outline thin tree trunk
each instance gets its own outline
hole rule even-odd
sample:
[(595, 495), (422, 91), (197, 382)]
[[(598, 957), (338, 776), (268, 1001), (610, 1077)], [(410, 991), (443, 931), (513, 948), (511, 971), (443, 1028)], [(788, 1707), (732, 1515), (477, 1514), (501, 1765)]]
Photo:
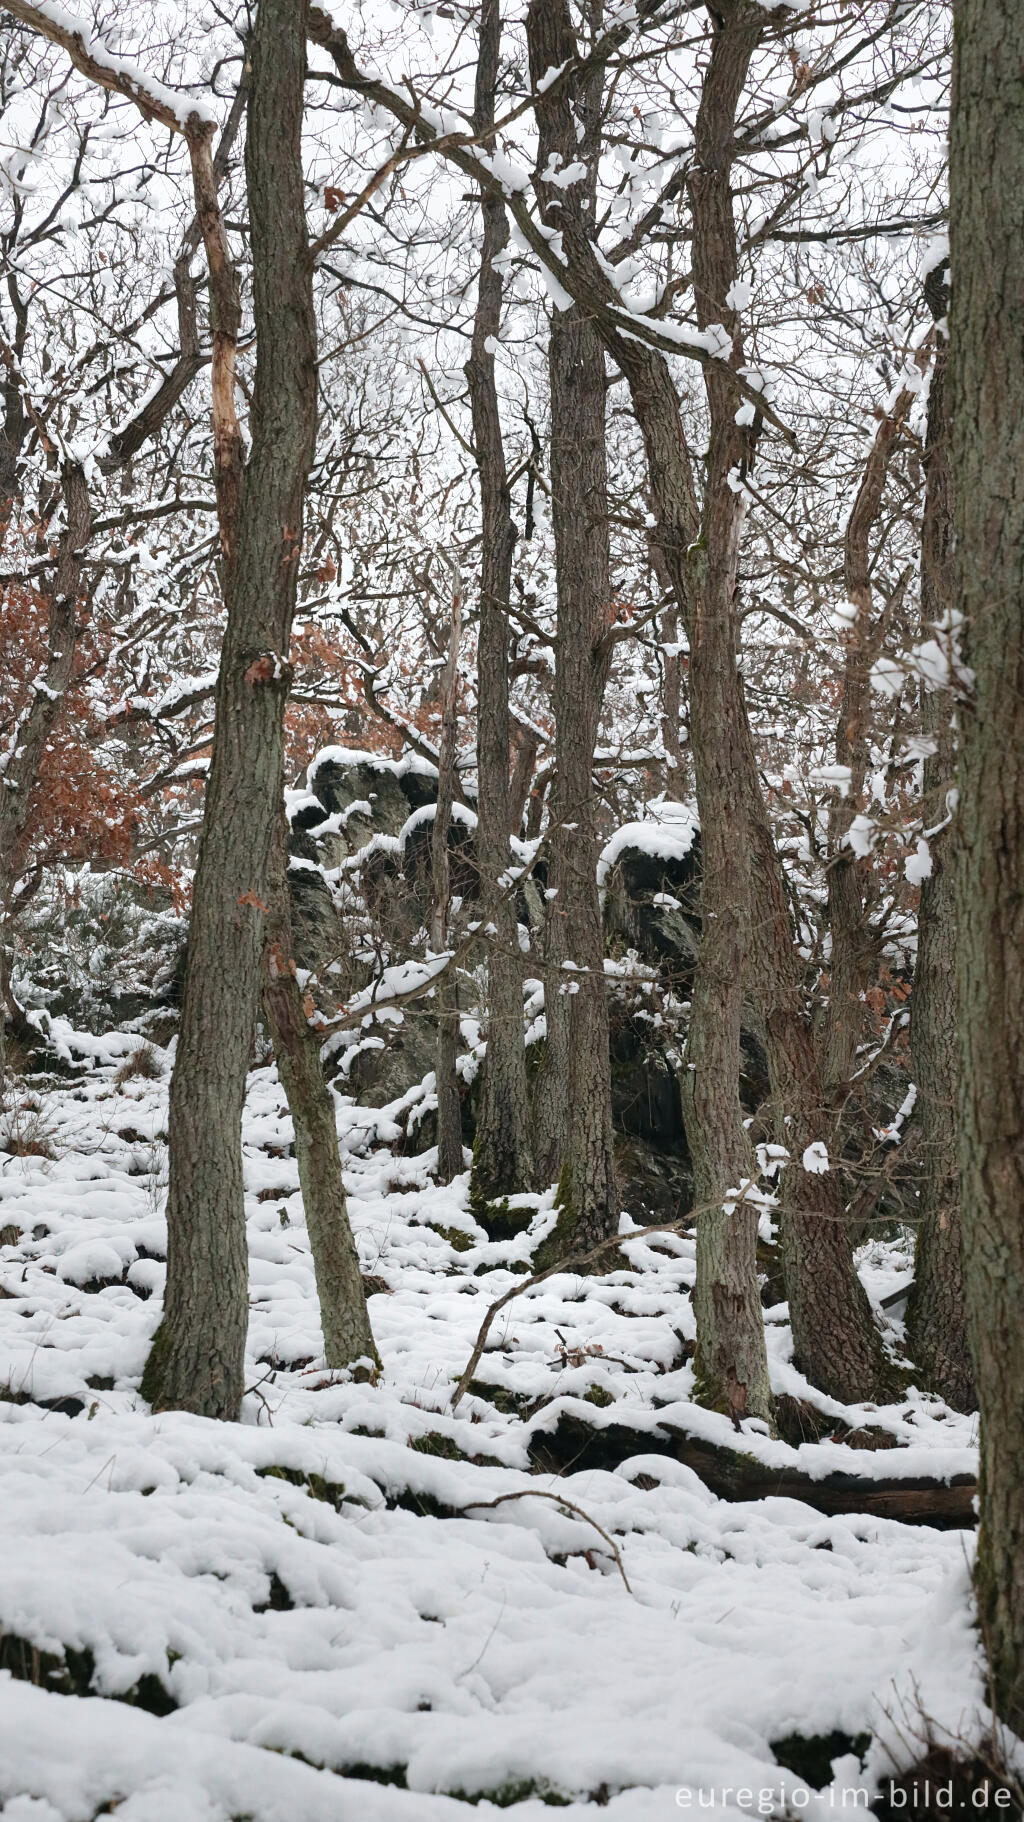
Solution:
[[(756, 1174), (739, 1104), (740, 1037), (748, 950), (752, 934), (750, 843), (736, 789), (737, 759), (747, 751), (749, 733), (739, 680), (736, 584), (745, 499), (730, 483), (750, 457), (748, 432), (736, 424), (735, 393), (724, 370), (716, 365), (704, 370), (711, 425), (701, 531), (689, 559), (690, 720), (702, 830), (702, 936), (684, 1064), (683, 1097), (688, 1129), (700, 1129), (703, 1154), (694, 1159), (697, 1202), (738, 1189)], [(742, 361), (741, 327), (729, 299), (737, 271), (731, 176), (732, 137), (746, 73), (763, 28), (763, 13), (739, 0), (716, 19), (695, 128), (693, 168), (689, 185), (693, 227), (693, 288), (699, 325), (720, 321), (732, 340), (732, 363)], [(708, 1398), (740, 1416), (772, 1416), (759, 1297), (754, 1305), (757, 1213), (741, 1203), (731, 1212), (727, 1201), (698, 1227), (698, 1260), (694, 1299), (698, 1336), (697, 1370)]]
[(663, 679), (662, 684), (662, 738), (666, 756), (665, 796), (676, 802), (685, 802), (689, 792), (688, 768), (683, 749), (681, 720), (682, 702), (682, 660), (678, 650), (679, 640), (679, 616), (677, 607), (673, 602), (659, 620), (663, 646), (673, 647), (662, 652)]
[(830, 1129), (830, 1110), (814, 1035), (805, 1010), (801, 960), (795, 945), (792, 916), (763, 799), (748, 761), (746, 769), (753, 813), (755, 900), (759, 911), (754, 926), (752, 995), (763, 1017), (778, 1142), (786, 1146), (792, 1158), (780, 1177), (780, 1246), (797, 1365), (812, 1383), (843, 1402), (873, 1401), (886, 1395), (892, 1380), (870, 1304), (853, 1262), (850, 1221), (843, 1199), (841, 1174), (834, 1166), (821, 1175), (803, 1167), (809, 1147), (823, 1142)]
[(310, 1024), (303, 995), (297, 980), (286, 870), (286, 840), (282, 816), (274, 846), (263, 990), (263, 1003), (293, 1124), (299, 1179), (314, 1266), (327, 1367), (340, 1370), (364, 1362), (377, 1369), (381, 1365), (372, 1333), (356, 1247), (350, 1225), (343, 1182), (334, 1103), (323, 1073), (318, 1039)]
[(163, 1320), (147, 1363), (142, 1392), (158, 1408), (179, 1408), (235, 1419), (241, 1404), (247, 1315), (247, 1261), (240, 1135), (245, 1088), (259, 994), (270, 854), (283, 789), (283, 716), (288, 673), (286, 662), (301, 543), (304, 490), (315, 439), (316, 347), (301, 154), (306, 6), (293, 0), (261, 0), (252, 44), (246, 161), (252, 246), (257, 365), (251, 421), (251, 454), (239, 487), (240, 449), (235, 431), (232, 380), (238, 304), (214, 191), (197, 180), (197, 199), (210, 261), (214, 322), (215, 461), (226, 584), (227, 619), (217, 690), (214, 746), (195, 885), (181, 1026), (171, 1091), (169, 1129), (168, 1270)]
[[(918, 922), (918, 944), (911, 1005), (911, 1040), (922, 1162), (914, 1283), (906, 1312), (909, 1351), (929, 1385), (958, 1410), (973, 1411), (977, 1404), (964, 1307), (962, 1233), (956, 1121), (959, 1069), (956, 968), (956, 883), (949, 831), (942, 829), (930, 839), (931, 872), (922, 883)], [(950, 476), (950, 423), (946, 338), (938, 332), (929, 395), (925, 459), (926, 489), (922, 531), (921, 610), (926, 629), (945, 624), (956, 602)], [(949, 815), (946, 800), (956, 765), (952, 692), (922, 692), (922, 722), (937, 748), (924, 764), (924, 801), (929, 822), (940, 826)], [(939, 271), (930, 280), (933, 314), (942, 319), (948, 310), (948, 290)]]
[(533, 783), (535, 766), (540, 744), (540, 734), (530, 727), (521, 727), (510, 789), (509, 831), (514, 836), (521, 836), (523, 819)]
[(862, 803), (868, 762), (871, 703), (870, 673), (884, 630), (884, 619), (873, 612), (870, 537), (877, 520), (893, 451), (908, 412), (918, 392), (904, 387), (876, 432), (847, 525), (844, 540), (844, 583), (856, 615), (847, 639), (835, 740), (835, 763), (849, 768), (850, 780), (845, 793), (836, 791), (830, 808), (826, 892), (831, 951), (829, 1000), (822, 1036), (826, 1088), (834, 1105), (840, 1103), (852, 1078), (864, 1025), (864, 989), (869, 985), (874, 951), (866, 922), (862, 880), (863, 864), (845, 840)]
[[(442, 682), (442, 721), (438, 774), (438, 793), (431, 845), (431, 882), (432, 894), (431, 945), (436, 955), (447, 950), (450, 889), (449, 835), (456, 784), (458, 663), (461, 634), (461, 582), (456, 581), (452, 601), (452, 614), (447, 663)], [(461, 1104), (456, 1069), (459, 1029), (457, 970), (452, 966), (445, 968), (436, 987), (437, 1037), (435, 1072), (437, 1103), (438, 1180), (446, 1184), (463, 1170)]]
[[(488, 957), (487, 1037), (471, 1177), (471, 1203), (486, 1221), (487, 1204), (527, 1188), (532, 1174), (522, 995), (522, 970), (514, 897), (503, 891), (509, 865), (509, 600), (515, 536), (500, 419), (493, 350), (501, 329), (502, 278), (495, 262), (507, 243), (507, 218), (500, 198), (489, 193), (482, 196), (483, 244), (471, 356), (466, 368), (482, 504), (481, 592), (478, 649), (478, 849), (483, 923), (492, 926)], [(473, 131), (484, 135), (493, 122), (501, 29), (499, 0), (482, 0)]]
[[(548, 1043), (535, 1095), (539, 1129), (545, 1133), (545, 1181), (558, 1177), (560, 1218), (551, 1246), (589, 1246), (616, 1232), (619, 1213), (614, 1164), (609, 1037), (602, 916), (596, 874), (598, 850), (593, 761), (609, 664), (610, 552), (605, 404), (606, 384), (604, 345), (591, 313), (575, 303), (568, 310), (552, 309), (548, 362), (551, 435), (551, 482), (557, 594), (556, 672), (554, 689), (555, 753), (551, 882), (558, 895), (550, 903), (545, 999)], [(558, 229), (570, 211), (593, 233), (604, 70), (598, 69), (566, 90), (550, 107), (538, 99), (537, 187), (548, 226)], [(557, 46), (545, 30), (543, 0), (533, 0), (527, 24), (534, 86), (552, 64), (576, 54), (575, 34)], [(585, 180), (567, 189), (543, 182), (542, 171), (581, 160), (588, 167)], [(590, 29), (600, 29), (600, 8), (591, 7)]]
[(956, 535), (957, 599), (966, 621), (966, 660), (975, 675), (974, 698), (961, 714), (961, 863), (958, 869), (960, 1025), (961, 1038), (960, 1147), (966, 1301), (981, 1420), (981, 1524), (975, 1573), (981, 1632), (988, 1651), (997, 1711), (1017, 1733), (1024, 1732), (1024, 1131), (1024, 636), (1024, 147), (1024, 85), (1021, 78), (1019, 8), (1014, 0), (974, 0), (956, 11), (951, 149), (951, 308), (952, 474)]

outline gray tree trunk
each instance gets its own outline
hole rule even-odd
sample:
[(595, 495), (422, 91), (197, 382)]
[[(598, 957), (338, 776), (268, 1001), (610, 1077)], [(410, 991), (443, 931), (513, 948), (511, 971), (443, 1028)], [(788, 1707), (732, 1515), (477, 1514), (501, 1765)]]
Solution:
[(829, 995), (822, 1033), (824, 1086), (834, 1107), (846, 1099), (864, 1029), (865, 1011), (863, 992), (870, 984), (876, 957), (865, 912), (863, 878), (866, 862), (857, 858), (845, 840), (862, 803), (868, 764), (872, 695), (869, 676), (884, 633), (884, 616), (873, 611), (871, 537), (879, 515), (892, 455), (916, 392), (904, 387), (878, 426), (844, 534), (844, 584), (857, 615), (847, 638), (835, 739), (835, 762), (850, 769), (850, 784), (845, 793), (834, 792), (828, 827), (827, 912), (830, 938)]
[(286, 835), (282, 816), (273, 850), (263, 992), (263, 1002), (279, 1072), (292, 1118), (300, 1186), (314, 1266), (327, 1367), (341, 1370), (362, 1361), (377, 1369), (380, 1362), (371, 1329), (356, 1247), (350, 1226), (342, 1174), (333, 1097), (323, 1075), (319, 1046), (296, 975), (291, 917), (286, 871)]
[[(610, 550), (605, 412), (606, 383), (604, 345), (590, 312), (575, 305), (552, 311), (548, 362), (551, 433), (551, 488), (556, 560), (557, 630), (554, 699), (556, 772), (552, 798), (551, 883), (558, 896), (549, 901), (546, 991), (547, 1048), (535, 1095), (538, 1129), (544, 1136), (544, 1182), (558, 1178), (560, 1218), (549, 1251), (592, 1246), (617, 1231), (619, 1211), (615, 1179), (608, 1019), (602, 917), (596, 874), (598, 850), (593, 761), (610, 658)], [(547, 223), (558, 230), (570, 211), (593, 233), (597, 167), (600, 152), (603, 72), (602, 67), (569, 87), (549, 106), (538, 99), (537, 187)], [(540, 0), (533, 0), (527, 27), (534, 84), (553, 63), (578, 54), (575, 36), (555, 45), (545, 25), (558, 23)], [(581, 160), (587, 165), (587, 179), (567, 190), (545, 183), (540, 175), (553, 158), (565, 165)], [(592, 9), (591, 27), (601, 24), (597, 9)]]
[[(488, 949), (487, 1044), (483, 1067), (471, 1179), (471, 1202), (485, 1222), (488, 1204), (530, 1186), (532, 1165), (523, 1019), (522, 970), (514, 897), (504, 889), (511, 860), (509, 840), (510, 804), (509, 628), (508, 611), (515, 537), (500, 420), (493, 350), (501, 329), (502, 278), (495, 261), (507, 242), (507, 221), (501, 198), (489, 193), (482, 196), (483, 242), (471, 356), (466, 368), (482, 505), (481, 595), (478, 646), (478, 856), (483, 924), (493, 926)], [(501, 29), (499, 0), (482, 0), (473, 131), (484, 135), (493, 121)]]
[[(956, 883), (951, 830), (944, 829), (930, 840), (932, 872), (922, 883), (918, 922), (918, 944), (911, 1005), (911, 1040), (922, 1163), (914, 1280), (907, 1312), (909, 1352), (929, 1385), (958, 1410), (972, 1411), (977, 1403), (966, 1325), (956, 1116), (959, 1076), (956, 958), (957, 942)], [(925, 459), (926, 491), (922, 530), (921, 611), (926, 630), (943, 621), (956, 604), (950, 471), (950, 420), (946, 337), (938, 332), (929, 395)], [(930, 825), (942, 824), (957, 762), (951, 691), (923, 692), (922, 723), (937, 745), (924, 767), (924, 810)], [(950, 297), (939, 271), (931, 276), (934, 315), (945, 318)]]
[[(442, 683), (442, 722), (438, 774), (438, 792), (431, 844), (431, 945), (437, 955), (447, 950), (450, 889), (449, 835), (456, 785), (458, 660), (461, 632), (461, 583), (457, 582), (453, 592), (452, 615), (447, 663)], [(435, 1075), (437, 1103), (438, 1180), (448, 1184), (463, 1168), (461, 1104), (456, 1070), (459, 1030), (458, 985), (454, 965), (445, 969), (435, 989), (437, 1032)]]
[(1024, 1042), (1024, 488), (1024, 85), (1017, 0), (973, 0), (956, 11), (950, 164), (952, 465), (959, 606), (966, 617), (966, 660), (975, 674), (974, 700), (962, 710), (960, 783), (962, 851), (958, 874), (961, 1065), (960, 1150), (966, 1301), (981, 1421), (981, 1523), (975, 1574), (981, 1632), (989, 1655), (997, 1710), (1016, 1733), (1024, 1732)]
[[(283, 788), (283, 723), (289, 638), (301, 544), (304, 490), (314, 446), (316, 411), (316, 346), (301, 151), (306, 12), (301, 0), (261, 0), (252, 44), (246, 156), (258, 362), (251, 418), (251, 454), (238, 487), (230, 432), (232, 363), (222, 359), (215, 375), (215, 450), (226, 585), (227, 619), (217, 688), (215, 736), (195, 885), (180, 1033), (171, 1090), (169, 1128), (168, 1271), (163, 1318), (146, 1366), (142, 1393), (158, 1408), (178, 1408), (235, 1419), (241, 1404), (248, 1302), (240, 1128), (259, 992), (271, 848)], [(230, 339), (233, 326), (218, 313), (213, 336)]]

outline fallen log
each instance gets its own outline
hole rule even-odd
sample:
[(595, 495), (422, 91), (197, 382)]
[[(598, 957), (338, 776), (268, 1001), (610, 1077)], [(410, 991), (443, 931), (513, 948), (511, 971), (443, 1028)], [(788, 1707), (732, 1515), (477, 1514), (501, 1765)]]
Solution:
[(816, 1479), (795, 1467), (767, 1465), (748, 1453), (693, 1436), (666, 1422), (652, 1431), (638, 1431), (616, 1422), (592, 1426), (574, 1412), (562, 1412), (554, 1428), (535, 1427), (529, 1441), (530, 1458), (537, 1468), (556, 1473), (596, 1468), (613, 1471), (635, 1456), (661, 1455), (691, 1468), (714, 1494), (728, 1501), (746, 1501), (774, 1497), (793, 1498), (829, 1516), (854, 1513), (946, 1529), (974, 1527), (976, 1481), (968, 1475), (955, 1475), (948, 1481), (926, 1476), (875, 1478), (839, 1470)]

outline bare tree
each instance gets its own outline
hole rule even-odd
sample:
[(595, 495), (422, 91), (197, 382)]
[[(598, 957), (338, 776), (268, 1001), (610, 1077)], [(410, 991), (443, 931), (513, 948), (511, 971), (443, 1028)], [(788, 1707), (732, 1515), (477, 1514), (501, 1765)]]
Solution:
[[(619, 1213), (614, 1166), (608, 1024), (602, 916), (597, 884), (597, 822), (592, 768), (612, 648), (604, 345), (590, 312), (574, 303), (552, 311), (548, 355), (551, 438), (550, 477), (556, 560), (557, 624), (554, 696), (555, 750), (546, 982), (546, 1055), (535, 1093), (544, 1183), (558, 1178), (560, 1220), (548, 1246), (565, 1250), (566, 1239), (587, 1247), (617, 1231)], [(536, 103), (539, 132), (535, 184), (546, 222), (556, 233), (571, 214), (590, 235), (594, 232), (604, 70), (600, 61), (587, 75)], [(577, 57), (575, 33), (564, 35), (568, 14), (550, 15), (542, 0), (533, 0), (527, 22), (533, 86), (540, 96), (546, 70)], [(559, 173), (582, 166), (586, 174), (567, 186)], [(600, 30), (601, 8), (594, 5), (588, 17), (592, 35)]]
[[(489, 929), (487, 1035), (471, 1177), (471, 1197), (485, 1220), (488, 1203), (528, 1187), (532, 1173), (523, 1017), (522, 972), (515, 901), (505, 890), (510, 862), (509, 602), (515, 535), (495, 375), (495, 348), (501, 332), (502, 280), (498, 259), (508, 239), (507, 217), (500, 195), (489, 185), (480, 197), (483, 237), (471, 355), (466, 368), (481, 496), (482, 537), (478, 658), (478, 815), (477, 854), (481, 884), (481, 912)], [(474, 132), (486, 145), (494, 120), (501, 33), (500, 0), (482, 0), (473, 120)]]
[[(448, 651), (441, 683), (441, 736), (438, 767), (438, 793), (431, 843), (431, 945), (437, 955), (448, 948), (448, 924), (451, 894), (449, 840), (457, 777), (458, 691), (462, 609), (461, 577), (454, 577)], [(463, 1169), (461, 1104), (456, 1069), (459, 1033), (458, 978), (454, 965), (444, 968), (434, 992), (437, 1015), (436, 1067), (438, 1178), (447, 1183)]]
[[(237, 1418), (242, 1395), (248, 1296), (240, 1127), (260, 986), (264, 917), (271, 888), (271, 851), (283, 787), (283, 712), (288, 683), (287, 657), (302, 535), (304, 489), (313, 453), (316, 417), (316, 337), (301, 155), (306, 9), (283, 0), (261, 0), (252, 45), (246, 157), (257, 352), (250, 453), (243, 475), (240, 444), (233, 433), (233, 347), (238, 317), (219, 313), (214, 326), (215, 369), (215, 456), (228, 612), (216, 696), (216, 728), (194, 893), (182, 1018), (170, 1100), (167, 1288), (162, 1322), (147, 1363), (142, 1390), (156, 1408), (182, 1408), (222, 1417)], [(211, 279), (221, 276), (229, 305), (235, 290), (228, 271), (218, 275), (211, 261)], [(216, 197), (199, 194), (200, 214)]]

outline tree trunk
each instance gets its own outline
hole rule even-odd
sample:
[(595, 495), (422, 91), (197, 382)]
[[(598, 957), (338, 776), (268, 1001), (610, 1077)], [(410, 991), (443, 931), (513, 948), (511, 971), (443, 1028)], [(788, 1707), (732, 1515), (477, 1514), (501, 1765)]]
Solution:
[(957, 599), (966, 621), (966, 659), (975, 675), (974, 699), (963, 711), (960, 766), (962, 853), (958, 874), (961, 1063), (960, 1148), (966, 1302), (981, 1421), (980, 1533), (975, 1575), (981, 1630), (988, 1652), (997, 1710), (1016, 1733), (1024, 1732), (1024, 1138), (1024, 1047), (1021, 1036), (1024, 989), (1024, 490), (1024, 81), (1021, 74), (1019, 9), (1013, 0), (974, 0), (956, 11), (951, 145), (951, 309), (952, 471), (956, 535)]
[[(677, 802), (685, 802), (690, 792), (687, 760), (683, 748), (681, 717), (682, 709), (682, 663), (679, 651), (679, 614), (677, 605), (672, 601), (660, 620), (660, 630), (663, 643), (662, 660), (663, 673), (661, 730), (666, 759), (665, 793), (668, 798)], [(664, 565), (659, 552), (656, 575), (659, 582)], [(665, 645), (674, 649), (664, 651)]]
[[(548, 1043), (535, 1097), (539, 1129), (546, 1134), (545, 1179), (558, 1175), (560, 1219), (550, 1244), (559, 1251), (593, 1245), (617, 1231), (619, 1212), (614, 1166), (609, 1039), (602, 915), (596, 876), (598, 849), (593, 763), (610, 655), (610, 552), (605, 405), (605, 348), (590, 311), (575, 305), (552, 311), (548, 357), (552, 511), (556, 561), (555, 785), (552, 798), (551, 883), (558, 896), (550, 900), (545, 999)], [(592, 233), (601, 132), (602, 68), (571, 86), (550, 107), (537, 100), (539, 131), (536, 184), (547, 224), (557, 229), (571, 210)], [(533, 0), (528, 25), (533, 85), (561, 55), (576, 56), (575, 34), (555, 51), (545, 27), (543, 0)], [(583, 160), (587, 178), (567, 190), (542, 181), (552, 159), (564, 166)], [(591, 26), (598, 29), (600, 17), (592, 8)]]
[(343, 1183), (333, 1096), (324, 1078), (318, 1039), (308, 1020), (306, 1005), (296, 977), (286, 866), (286, 835), (282, 816), (273, 852), (263, 998), (279, 1073), (292, 1118), (300, 1186), (314, 1266), (327, 1366), (338, 1370), (364, 1362), (379, 1370), (380, 1362), (371, 1329), (356, 1247), (350, 1225)]
[[(450, 892), (449, 834), (456, 782), (458, 657), (461, 633), (461, 583), (457, 581), (453, 594), (448, 660), (442, 683), (442, 721), (438, 774), (438, 793), (431, 845), (431, 876), (432, 898), (431, 945), (436, 955), (444, 953), (448, 946), (448, 923)], [(437, 1114), (438, 1181), (448, 1183), (463, 1170), (461, 1103), (456, 1070), (459, 1024), (457, 975), (453, 964), (444, 970), (436, 986), (437, 1036), (435, 1071)]]
[[(961, 1212), (955, 1112), (959, 1077), (956, 965), (956, 883), (949, 831), (942, 830), (930, 839), (932, 871), (922, 884), (918, 921), (918, 942), (911, 1008), (911, 1039), (922, 1166), (914, 1281), (907, 1311), (908, 1350), (930, 1386), (958, 1410), (973, 1411), (977, 1404), (964, 1307)], [(929, 393), (925, 459), (926, 489), (922, 531), (921, 611), (926, 628), (948, 623), (955, 600), (952, 498), (950, 488), (950, 424), (946, 337), (939, 331)], [(949, 814), (947, 798), (956, 763), (952, 692), (922, 692), (922, 724), (937, 744), (924, 766), (924, 801), (928, 823), (941, 824)], [(933, 314), (946, 316), (949, 298), (941, 271), (932, 275)]]
[[(507, 242), (507, 220), (501, 199), (489, 193), (482, 196), (483, 244), (471, 356), (466, 368), (482, 505), (481, 591), (478, 648), (478, 814), (477, 849), (483, 922), (489, 927), (487, 1034), (471, 1181), (471, 1204), (485, 1221), (488, 1203), (528, 1187), (532, 1173), (523, 1017), (522, 970), (514, 897), (505, 890), (510, 859), (508, 611), (515, 536), (501, 427), (493, 350), (501, 329), (502, 278), (495, 261)], [(501, 27), (499, 0), (482, 0), (473, 131), (484, 136), (493, 122)]]
[[(710, 424), (706, 490), (699, 536), (688, 556), (691, 731), (702, 836), (702, 935), (684, 1063), (683, 1098), (688, 1129), (701, 1132), (701, 1152), (693, 1160), (697, 1204), (739, 1190), (756, 1175), (739, 1101), (741, 1023), (752, 923), (750, 840), (736, 788), (738, 766), (750, 743), (738, 668), (737, 570), (745, 509), (744, 495), (730, 484), (750, 457), (750, 435), (736, 423), (735, 393), (725, 370), (717, 364), (704, 369)], [(693, 292), (699, 326), (720, 322), (732, 340), (731, 364), (743, 361), (738, 315), (728, 300), (737, 273), (730, 163), (737, 110), (751, 56), (765, 26), (762, 12), (740, 0), (716, 17), (695, 128), (693, 169), (688, 183), (693, 226)], [(758, 1216), (753, 1206), (725, 1206), (699, 1219), (695, 1303), (698, 1337), (697, 1371), (707, 1400), (741, 1416), (772, 1417), (761, 1311), (754, 1266)]]
[(823, 1142), (831, 1124), (818, 1051), (804, 1004), (801, 962), (795, 946), (791, 913), (763, 800), (758, 787), (753, 823), (755, 847), (755, 978), (750, 989), (763, 1017), (778, 1141), (789, 1149), (791, 1160), (780, 1176), (780, 1247), (793, 1336), (795, 1363), (813, 1384), (844, 1403), (869, 1402), (885, 1397), (893, 1382), (867, 1295), (856, 1271), (852, 1254), (851, 1227), (834, 1158), (824, 1175), (807, 1170), (802, 1162), (809, 1146)]
[(870, 672), (884, 632), (884, 617), (873, 612), (870, 539), (877, 521), (893, 451), (905, 419), (917, 392), (904, 386), (876, 431), (844, 535), (844, 583), (856, 616), (847, 637), (835, 741), (835, 763), (849, 768), (849, 788), (834, 793), (829, 815), (826, 885), (830, 954), (830, 989), (822, 1035), (824, 1080), (830, 1102), (837, 1107), (844, 1099), (855, 1070), (858, 1047), (863, 1036), (865, 1011), (863, 995), (870, 982), (874, 952), (865, 914), (863, 879), (865, 862), (857, 858), (846, 839), (862, 802), (868, 764), (871, 705)]
[[(293, 0), (261, 0), (252, 44), (246, 156), (257, 347), (250, 458), (237, 488), (237, 448), (231, 442), (233, 342), (218, 305), (215, 323), (215, 455), (226, 586), (227, 618), (217, 690), (214, 745), (194, 892), (181, 1025), (170, 1099), (167, 1287), (163, 1321), (147, 1363), (142, 1392), (157, 1408), (181, 1408), (216, 1417), (237, 1418), (242, 1397), (247, 1310), (247, 1262), (240, 1134), (246, 1081), (258, 1001), (270, 856), (283, 785), (283, 725), (288, 649), (301, 542), (304, 489), (314, 447), (316, 411), (316, 346), (301, 153), (306, 6)], [(211, 291), (230, 290), (230, 273), (211, 262)]]

